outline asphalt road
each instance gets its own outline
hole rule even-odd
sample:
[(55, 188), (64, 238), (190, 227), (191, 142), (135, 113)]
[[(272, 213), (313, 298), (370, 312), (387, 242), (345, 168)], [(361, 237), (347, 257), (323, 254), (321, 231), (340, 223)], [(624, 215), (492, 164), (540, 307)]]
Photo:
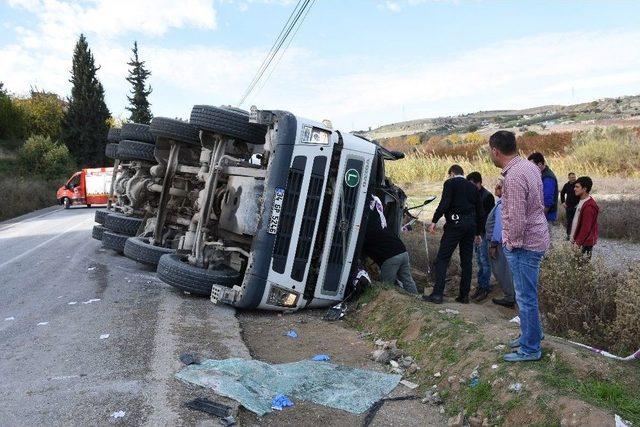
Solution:
[[(214, 305), (206, 299), (193, 297), (179, 293), (157, 279), (153, 270), (103, 248), (91, 236), (95, 209), (75, 208), (64, 210), (56, 207), (43, 210), (0, 224), (0, 425), (100, 425), (115, 424), (140, 425), (218, 425), (211, 417), (185, 408), (184, 401), (197, 396), (212, 397), (210, 392), (178, 381), (173, 376), (182, 366), (177, 357), (183, 352), (194, 351), (204, 358), (250, 357), (241, 339), (238, 323), (231, 308)], [(117, 418), (112, 415), (123, 410), (124, 416)]]

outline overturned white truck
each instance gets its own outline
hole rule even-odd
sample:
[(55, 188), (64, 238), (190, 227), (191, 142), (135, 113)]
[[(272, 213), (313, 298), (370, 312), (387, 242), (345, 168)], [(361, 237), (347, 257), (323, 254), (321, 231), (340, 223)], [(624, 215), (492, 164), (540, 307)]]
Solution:
[[(243, 308), (286, 310), (333, 305), (343, 299), (360, 266), (361, 253), (371, 197), (375, 195), (382, 200), (388, 225), (395, 233), (399, 233), (406, 199), (404, 193), (385, 176), (384, 161), (401, 159), (402, 153), (388, 151), (375, 143), (358, 136), (334, 130), (328, 122), (320, 123), (299, 117), (284, 111), (260, 111), (252, 109), (251, 114), (228, 107), (194, 106), (189, 122), (199, 130), (202, 147), (199, 176), (206, 183), (198, 196), (197, 213), (188, 219), (190, 227), (178, 245), (176, 253), (163, 255), (158, 264), (158, 277), (167, 283), (192, 294), (210, 295), (212, 300)], [(171, 155), (169, 163), (179, 161)], [(169, 169), (180, 166), (168, 164)]]

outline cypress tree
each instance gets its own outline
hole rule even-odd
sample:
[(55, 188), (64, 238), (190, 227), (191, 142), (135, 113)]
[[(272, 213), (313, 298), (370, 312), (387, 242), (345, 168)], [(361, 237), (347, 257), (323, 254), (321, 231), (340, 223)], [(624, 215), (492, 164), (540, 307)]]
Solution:
[(128, 64), (130, 66), (129, 75), (126, 79), (132, 85), (131, 96), (127, 96), (131, 106), (126, 108), (131, 112), (130, 121), (137, 123), (149, 124), (153, 116), (150, 110), (150, 104), (148, 100), (148, 96), (152, 91), (151, 87), (145, 85), (147, 78), (152, 74), (145, 67), (145, 62), (139, 60), (137, 40), (132, 49), (133, 56)]
[(62, 124), (61, 139), (79, 164), (83, 167), (94, 166), (103, 166), (106, 160), (105, 155), (106, 138), (109, 126), (107, 121), (110, 117), (110, 113), (104, 101), (104, 88), (97, 78), (96, 73), (99, 68), (95, 64), (94, 58), (89, 48), (85, 36), (81, 34), (74, 50), (71, 75), (72, 90), (67, 111)]

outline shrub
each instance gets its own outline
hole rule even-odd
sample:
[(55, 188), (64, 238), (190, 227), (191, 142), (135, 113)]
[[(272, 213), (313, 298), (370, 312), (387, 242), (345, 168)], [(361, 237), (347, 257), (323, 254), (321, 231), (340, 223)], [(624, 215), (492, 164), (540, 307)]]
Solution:
[(587, 131), (580, 132), (575, 135), (573, 146), (573, 156), (580, 162), (590, 162), (596, 164), (602, 169), (611, 174), (619, 174), (634, 173), (640, 160), (640, 139), (635, 131), (628, 129), (611, 127), (606, 129), (598, 128)]
[(579, 253), (567, 245), (560, 245), (548, 252), (541, 266), (540, 283), (540, 302), (546, 330), (564, 337), (616, 352), (624, 353), (637, 350), (640, 345), (640, 323), (637, 316), (637, 305), (640, 301), (640, 270), (636, 269), (625, 273), (611, 271), (599, 260), (595, 258), (590, 262)]
[(74, 170), (75, 166), (67, 148), (62, 144), (51, 141), (50, 137), (36, 136), (32, 136), (26, 142), (20, 150), (18, 156), (19, 166), (23, 175), (35, 175), (50, 179), (67, 175)]
[(22, 136), (26, 138), (35, 135), (40, 135), (47, 136), (53, 139), (57, 139), (60, 135), (61, 126), (64, 115), (65, 103), (56, 94), (44, 92), (32, 91), (29, 98), (18, 98), (13, 100), (16, 106), (20, 109), (24, 119)]
[(599, 230), (599, 236), (607, 238), (625, 239), (633, 241), (640, 241), (640, 217), (635, 213), (640, 212), (640, 201), (636, 198), (626, 198), (611, 200), (600, 200), (595, 197), (600, 209), (598, 220)]
[(19, 109), (9, 95), (0, 88), (0, 139), (20, 138), (22, 136), (24, 125), (24, 116), (22, 110)]
[(533, 152), (537, 151), (542, 153), (546, 156), (549, 156), (553, 154), (564, 154), (572, 144), (572, 136), (571, 132), (554, 133), (546, 134), (538, 134), (532, 131), (528, 131), (517, 137), (517, 145), (520, 151), (527, 155), (527, 156)]

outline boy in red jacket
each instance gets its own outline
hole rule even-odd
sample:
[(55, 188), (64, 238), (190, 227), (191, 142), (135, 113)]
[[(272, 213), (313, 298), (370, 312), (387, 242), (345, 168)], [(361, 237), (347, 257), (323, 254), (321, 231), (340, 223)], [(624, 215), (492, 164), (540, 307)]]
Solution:
[(574, 186), (575, 193), (579, 200), (573, 221), (570, 241), (585, 254), (590, 257), (594, 245), (596, 244), (598, 236), (598, 220), (599, 208), (595, 201), (590, 195), (593, 183), (591, 178), (585, 176), (577, 179)]

